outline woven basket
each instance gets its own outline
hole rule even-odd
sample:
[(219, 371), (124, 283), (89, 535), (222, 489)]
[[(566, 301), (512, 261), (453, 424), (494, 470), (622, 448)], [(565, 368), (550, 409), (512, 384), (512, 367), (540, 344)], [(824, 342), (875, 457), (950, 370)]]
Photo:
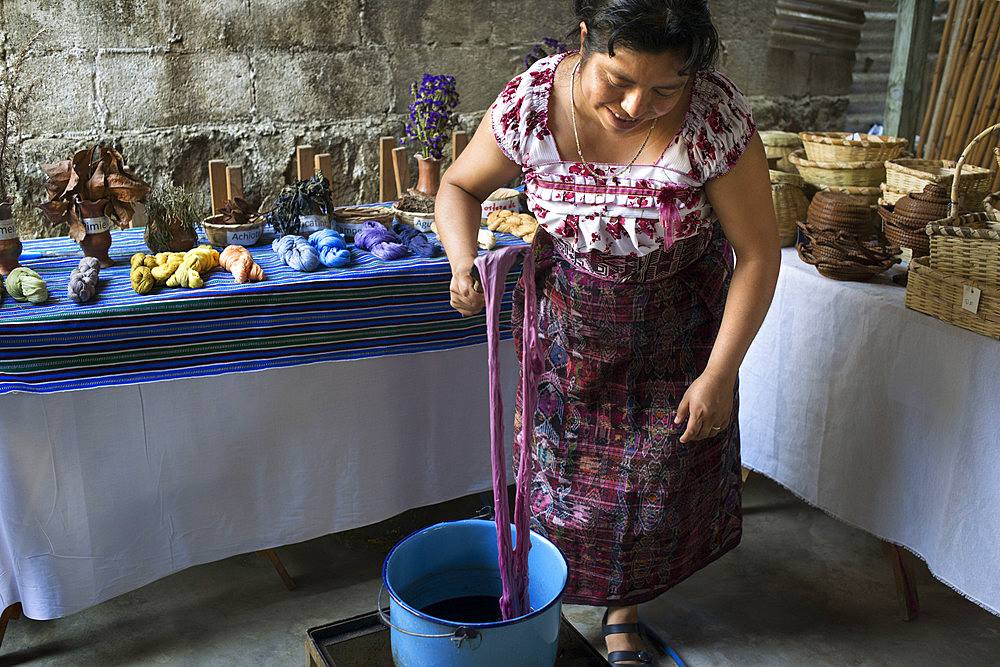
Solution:
[(883, 219), (882, 229), (886, 240), (898, 247), (911, 249), (913, 257), (920, 257), (928, 255), (930, 251), (929, 239), (924, 230), (914, 230), (901, 227)]
[(987, 196), (984, 200), (984, 211), (996, 219), (1000, 219), (1000, 191)]
[(910, 193), (908, 191), (898, 190), (888, 185), (888, 183), (881, 183), (880, 188), (882, 194), (880, 204), (884, 203), (884, 205), (895, 205), (899, 199), (900, 199)]
[[(949, 160), (927, 160), (912, 158), (899, 158), (885, 161), (886, 173), (885, 183), (887, 189), (908, 193), (920, 191), (929, 183), (938, 183), (949, 189), (953, 187), (956, 162)], [(958, 178), (958, 194), (962, 208), (971, 211), (982, 211), (982, 201), (989, 192), (993, 174), (991, 170), (980, 167), (966, 165)]]
[(829, 191), (846, 193), (864, 201), (870, 206), (876, 206), (882, 193), (881, 189), (877, 187), (841, 186), (823, 186), (819, 189)]
[(381, 206), (349, 206), (333, 208), (332, 215), (335, 221), (346, 223), (361, 223), (365, 221), (372, 220), (379, 222), (387, 226), (391, 225), (394, 215), (392, 209)]
[[(920, 258), (912, 261), (909, 266), (905, 300), (906, 307), (935, 317), (945, 322), (1000, 340), (1000, 290), (984, 285), (970, 285), (970, 281), (965, 281), (931, 267), (929, 258)], [(962, 307), (966, 285), (981, 289), (976, 313), (971, 312)]]
[(907, 139), (902, 138), (863, 134), (857, 139), (851, 139), (852, 134), (844, 132), (822, 132), (810, 133), (804, 132), (799, 134), (808, 160), (815, 161), (838, 162), (883, 161), (899, 157), (907, 144)]
[(885, 179), (885, 167), (883, 162), (877, 161), (842, 162), (822, 162), (807, 160), (804, 156), (804, 150), (800, 149), (793, 152), (789, 157), (790, 162), (795, 166), (805, 181), (818, 187), (826, 186), (847, 186), (876, 187)]
[(984, 212), (941, 221), (946, 224), (930, 223), (925, 229), (930, 242), (930, 267), (953, 277), (1000, 289), (1000, 221), (991, 219)]
[(802, 148), (802, 143), (797, 134), (792, 132), (778, 131), (765, 131), (759, 133), (765, 148), (767, 158), (778, 158), (777, 169), (784, 172), (795, 173), (797, 168), (788, 161), (788, 156), (796, 149)]
[(793, 245), (797, 236), (797, 222), (806, 218), (809, 202), (801, 188), (787, 184), (772, 184), (771, 190), (772, 198), (779, 234), (779, 241), (782, 247), (787, 247)]
[(769, 171), (770, 181), (772, 185), (790, 185), (801, 188), (806, 188), (806, 183), (802, 177), (797, 174), (778, 170), (771, 169)]

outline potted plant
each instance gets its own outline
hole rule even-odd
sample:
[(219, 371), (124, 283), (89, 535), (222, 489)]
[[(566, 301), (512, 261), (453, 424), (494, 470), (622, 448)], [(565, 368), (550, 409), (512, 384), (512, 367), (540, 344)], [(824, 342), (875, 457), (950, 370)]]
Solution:
[(126, 168), (121, 154), (113, 148), (96, 146), (76, 152), (70, 159), (41, 166), (48, 178), (44, 184), (51, 200), (38, 206), (52, 223), (69, 223), (69, 236), (80, 244), (85, 256), (97, 257), (103, 268), (114, 265), (108, 254), (112, 239), (110, 231), (112, 226), (124, 227), (131, 221), (134, 213), (133, 203), (143, 201), (151, 187)]
[(434, 196), (437, 192), (440, 182), (441, 163), (443, 150), (449, 130), (455, 127), (457, 120), (455, 109), (460, 101), (453, 76), (424, 74), (420, 82), (414, 81), (410, 84), (411, 102), (409, 106), (409, 121), (405, 125), (406, 139), (420, 143), (420, 151), (417, 156), (418, 168), (418, 179), (416, 190), (428, 196)]
[(197, 240), (197, 232), (194, 224), (205, 207), (204, 195), (200, 192), (179, 187), (169, 183), (162, 183), (154, 187), (148, 196), (146, 204), (147, 225), (144, 234), (145, 243), (151, 252), (184, 252), (194, 247)]
[(231, 245), (251, 246), (257, 243), (262, 236), (264, 221), (260, 213), (254, 210), (250, 204), (240, 197), (235, 197), (230, 200), (225, 200), (223, 208), (216, 214), (203, 221), (202, 225), (209, 242), (217, 246), (227, 247)]
[(20, 49), (9, 63), (6, 58), (0, 57), (0, 275), (6, 276), (19, 265), (19, 259), (22, 247), (17, 226), (12, 216), (14, 175), (20, 153), (21, 134), (19, 128), (27, 104), (33, 96), (38, 79), (23, 81), (24, 67), (29, 53), (43, 31), (39, 31)]
[(283, 188), (271, 208), (265, 215), (266, 220), (273, 228), (275, 233), (281, 236), (292, 234), (305, 236), (319, 228), (330, 228), (331, 194), (329, 181), (318, 172), (309, 179), (300, 180)]

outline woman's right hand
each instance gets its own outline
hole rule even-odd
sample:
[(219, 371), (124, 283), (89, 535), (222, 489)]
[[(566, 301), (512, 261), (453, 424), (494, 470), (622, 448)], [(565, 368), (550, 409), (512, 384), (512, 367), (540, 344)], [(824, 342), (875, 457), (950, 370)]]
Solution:
[(450, 285), (450, 303), (452, 307), (464, 316), (470, 316), (475, 315), (482, 311), (485, 305), (485, 300), (481, 288), (477, 291), (475, 282), (470, 274), (471, 266), (460, 268), (453, 272)]

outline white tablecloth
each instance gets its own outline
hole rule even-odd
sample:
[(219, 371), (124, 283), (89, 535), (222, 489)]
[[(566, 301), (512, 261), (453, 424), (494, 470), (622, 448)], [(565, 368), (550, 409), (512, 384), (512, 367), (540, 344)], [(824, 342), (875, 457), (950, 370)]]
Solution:
[[(64, 616), (190, 566), (376, 522), (405, 510), (492, 488), (485, 344), (443, 351), (324, 363), (273, 370), (38, 395), (16, 393), (0, 396), (0, 610), (19, 600), (27, 617), (43, 620)], [(511, 419), (518, 370), (512, 341), (501, 343), (501, 366), (508, 426)]]
[(882, 278), (872, 284), (827, 280), (797, 258), (793, 249), (785, 249), (774, 303), (740, 371), (740, 416), (743, 464), (772, 478), (830, 514), (886, 540), (903, 545), (924, 559), (934, 575), (993, 613), (1000, 614), (1000, 408), (1000, 343), (903, 307), (905, 290)]

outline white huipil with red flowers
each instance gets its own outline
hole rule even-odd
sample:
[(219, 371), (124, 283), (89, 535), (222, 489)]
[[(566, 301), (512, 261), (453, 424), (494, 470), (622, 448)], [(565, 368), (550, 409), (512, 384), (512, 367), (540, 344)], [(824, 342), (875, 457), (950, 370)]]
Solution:
[(718, 220), (703, 189), (706, 182), (727, 173), (744, 152), (755, 130), (749, 102), (728, 78), (712, 69), (695, 73), (690, 104), (680, 130), (654, 164), (634, 164), (621, 176), (611, 176), (621, 165), (590, 163), (594, 177), (581, 162), (562, 160), (547, 124), (548, 104), (557, 65), (567, 52), (541, 59), (509, 83), (491, 107), (493, 131), (502, 152), (524, 170), (526, 192), (532, 212), (547, 232), (581, 253), (596, 251), (610, 255), (639, 256), (709, 230)]

